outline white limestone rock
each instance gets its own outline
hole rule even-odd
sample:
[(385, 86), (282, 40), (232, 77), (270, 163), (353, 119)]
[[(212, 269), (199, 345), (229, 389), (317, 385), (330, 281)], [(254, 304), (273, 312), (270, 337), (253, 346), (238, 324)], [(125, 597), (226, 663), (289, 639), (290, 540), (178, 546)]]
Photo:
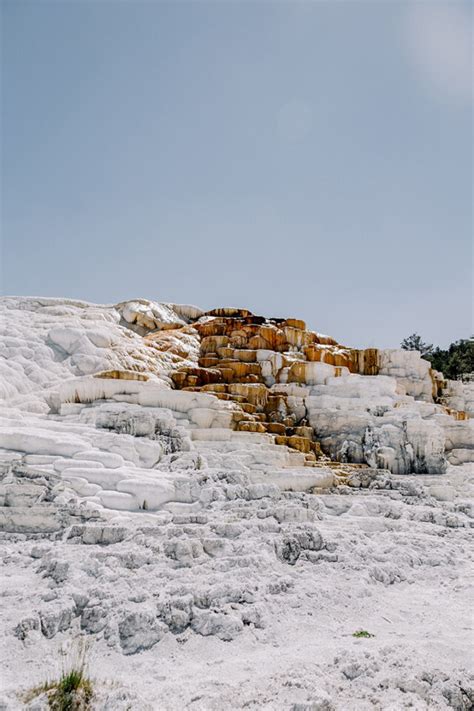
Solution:
[[(0, 301), (1, 340), (0, 349), (0, 397), (13, 400), (25, 409), (46, 412), (45, 391), (72, 376), (80, 376), (111, 369), (147, 372), (150, 377), (158, 381), (166, 380), (166, 372), (173, 363), (172, 353), (160, 353), (144, 344), (142, 337), (131, 330), (120, 325), (121, 314), (118, 307), (111, 305), (97, 305), (84, 302), (65, 299), (18, 297), (3, 297)], [(169, 318), (184, 324), (184, 320), (168, 306), (155, 304), (157, 310), (166, 312), (165, 320)]]
[(417, 351), (409, 351), (401, 349), (386, 349), (379, 351), (380, 365), (380, 375), (386, 375), (396, 378), (397, 382), (404, 387), (406, 394), (427, 402), (431, 402), (433, 386), (430, 371), (431, 366), (429, 362), (421, 358), (421, 354)]
[(442, 402), (448, 407), (460, 411), (464, 411), (472, 418), (474, 418), (474, 380), (466, 381), (468, 382), (447, 380), (446, 383), (446, 387), (443, 391), (442, 396)]
[[(325, 363), (310, 364), (308, 384), (287, 383), (289, 371), (278, 354), (258, 352), (273, 394), (285, 393), (295, 419), (309, 418), (325, 450), (338, 458), (366, 464), (340, 484), (341, 474), (329, 466), (306, 466), (305, 454), (275, 444), (273, 435), (232, 431), (233, 406), (207, 393), (171, 390), (166, 374), (173, 357), (144, 345), (140, 333), (184, 323), (202, 313), (190, 307), (159, 307), (141, 301), (126, 314), (136, 321), (128, 323), (118, 308), (65, 300), (15, 299), (0, 302), (7, 329), (1, 344), (4, 404), (0, 418), (0, 506), (2, 582), (3, 688), (5, 703), (15, 708), (19, 692), (43, 683), (60, 657), (60, 647), (80, 635), (89, 640), (97, 706), (104, 709), (147, 708), (284, 708), (293, 709), (404, 708), (468, 708), (474, 698), (466, 665), (471, 642), (465, 612), (472, 596), (468, 586), (474, 481), (470, 464), (453, 465), (445, 462), (468, 462), (472, 453), (472, 422), (456, 420), (427, 397), (426, 366), (416, 357), (390, 353), (384, 356), (383, 375), (356, 376)], [(82, 375), (100, 361), (100, 370), (125, 369), (150, 375), (148, 382)], [(376, 637), (361, 640), (352, 636), (357, 629), (367, 629)], [(460, 405), (464, 392), (455, 385), (449, 397)], [(107, 687), (109, 678), (124, 686)]]
[(157, 621), (153, 611), (144, 610), (139, 612), (131, 612), (123, 617), (118, 625), (118, 630), (121, 648), (126, 655), (133, 654), (151, 648), (164, 636), (165, 627)]

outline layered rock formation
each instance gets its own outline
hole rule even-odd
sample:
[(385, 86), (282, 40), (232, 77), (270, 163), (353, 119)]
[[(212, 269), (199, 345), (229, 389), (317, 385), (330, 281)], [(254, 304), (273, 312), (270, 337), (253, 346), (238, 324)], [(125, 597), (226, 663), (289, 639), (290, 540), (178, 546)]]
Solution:
[[(442, 473), (445, 467), (445, 453), (454, 461), (465, 460), (472, 441), (471, 425), (453, 427), (451, 420), (462, 421), (468, 418), (467, 412), (436, 403), (465, 404), (461, 383), (450, 385), (421, 358), (419, 353), (400, 350), (356, 350), (342, 346), (329, 337), (307, 330), (304, 322), (296, 319), (265, 319), (242, 309), (216, 309), (199, 318), (193, 326), (200, 336), (200, 353), (198, 365), (179, 368), (171, 374), (175, 387), (190, 391), (205, 391), (238, 405), (233, 417), (235, 428), (240, 431), (273, 433), (277, 444), (284, 444), (305, 453), (307, 465), (317, 460), (322, 450), (334, 460), (386, 468), (395, 473)], [(457, 398), (446, 398), (449, 386), (458, 393)], [(445, 438), (448, 430), (457, 432), (453, 440)]]
[[(19, 692), (42, 686), (63, 646), (85, 637), (93, 648), (94, 711), (248, 708), (321, 708), (337, 711), (358, 707), (468, 709), (474, 698), (465, 661), (470, 640), (465, 615), (472, 506), (472, 391), (463, 384), (447, 382), (416, 354), (395, 350), (353, 350), (309, 329), (298, 319), (265, 319), (242, 309), (219, 309), (205, 313), (194, 307), (137, 300), (104, 307), (66, 299), (0, 299), (2, 331), (0, 358), (0, 524), (2, 587), (2, 683), (0, 707), (9, 710), (46, 708), (45, 696), (19, 706)], [(376, 636), (365, 639), (352, 636), (362, 627)]]
[[(207, 442), (239, 441), (238, 433), (254, 433), (250, 441), (285, 447), (288, 451), (286, 461), (298, 466), (331, 466), (337, 472), (339, 463), (385, 468), (395, 473), (443, 473), (447, 460), (455, 463), (472, 461), (472, 385), (447, 381), (415, 352), (397, 350), (351, 349), (322, 334), (308, 330), (304, 322), (294, 318), (264, 318), (245, 309), (221, 308), (204, 313), (197, 307), (156, 303), (141, 299), (101, 308), (84, 302), (33, 299), (20, 302), (27, 319), (8, 318), (18, 312), (15, 300), (5, 299), (3, 304), (5, 328), (2, 353), (15, 357), (15, 373), (4, 359), (3, 394), (26, 409), (47, 411), (50, 405), (59, 413), (61, 402), (92, 402), (110, 398), (168, 408), (177, 413), (197, 448)], [(144, 384), (126, 393), (132, 379)], [(37, 387), (44, 393), (44, 399), (29, 395)], [(106, 387), (97, 381), (111, 380)], [(59, 390), (53, 384), (64, 381)]]

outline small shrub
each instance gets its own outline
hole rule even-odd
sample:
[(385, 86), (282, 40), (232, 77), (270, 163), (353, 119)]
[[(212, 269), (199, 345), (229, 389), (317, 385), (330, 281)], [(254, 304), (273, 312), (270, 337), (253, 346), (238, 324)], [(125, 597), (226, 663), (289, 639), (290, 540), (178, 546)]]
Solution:
[(358, 638), (371, 638), (375, 637), (375, 635), (368, 632), (369, 631), (363, 630), (358, 630), (352, 634), (353, 637)]

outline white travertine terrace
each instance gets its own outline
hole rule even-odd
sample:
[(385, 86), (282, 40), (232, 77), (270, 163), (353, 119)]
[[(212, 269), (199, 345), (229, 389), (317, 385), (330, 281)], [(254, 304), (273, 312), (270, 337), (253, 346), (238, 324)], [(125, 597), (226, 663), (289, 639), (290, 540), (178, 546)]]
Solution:
[[(467, 709), (474, 699), (466, 661), (470, 635), (464, 610), (468, 600), (469, 534), (473, 516), (473, 384), (447, 381), (416, 353), (393, 349), (356, 351), (309, 329), (298, 319), (264, 319), (242, 309), (224, 308), (205, 313), (196, 307), (136, 299), (111, 306), (64, 299), (6, 297), (0, 300), (0, 472), (0, 524), (3, 552), (3, 633), (4, 689), (0, 694), (0, 709), (14, 710), (21, 678), (31, 687), (44, 681), (46, 661), (64, 643), (85, 634), (94, 644), (99, 678), (120, 678), (121, 690), (100, 686), (94, 708), (102, 711), (242, 708), (342, 710), (378, 708)], [(351, 634), (362, 627), (376, 634), (373, 640), (354, 639)], [(139, 653), (138, 667), (126, 660)]]

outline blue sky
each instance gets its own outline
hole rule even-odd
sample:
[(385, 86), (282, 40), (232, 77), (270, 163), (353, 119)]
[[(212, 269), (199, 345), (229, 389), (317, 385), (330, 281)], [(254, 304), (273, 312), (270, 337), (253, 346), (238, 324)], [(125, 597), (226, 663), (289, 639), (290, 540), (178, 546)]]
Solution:
[(2, 2), (2, 109), (2, 291), (6, 294), (64, 296), (109, 303), (138, 296), (165, 301), (195, 303), (202, 308), (239, 304), (264, 315), (304, 317), (310, 326), (350, 345), (394, 347), (415, 329), (428, 341), (444, 345), (471, 333), (472, 152), (471, 147), (472, 104), (471, 75), (472, 9), (468, 2), (328, 2), (215, 2), (11, 1)]

